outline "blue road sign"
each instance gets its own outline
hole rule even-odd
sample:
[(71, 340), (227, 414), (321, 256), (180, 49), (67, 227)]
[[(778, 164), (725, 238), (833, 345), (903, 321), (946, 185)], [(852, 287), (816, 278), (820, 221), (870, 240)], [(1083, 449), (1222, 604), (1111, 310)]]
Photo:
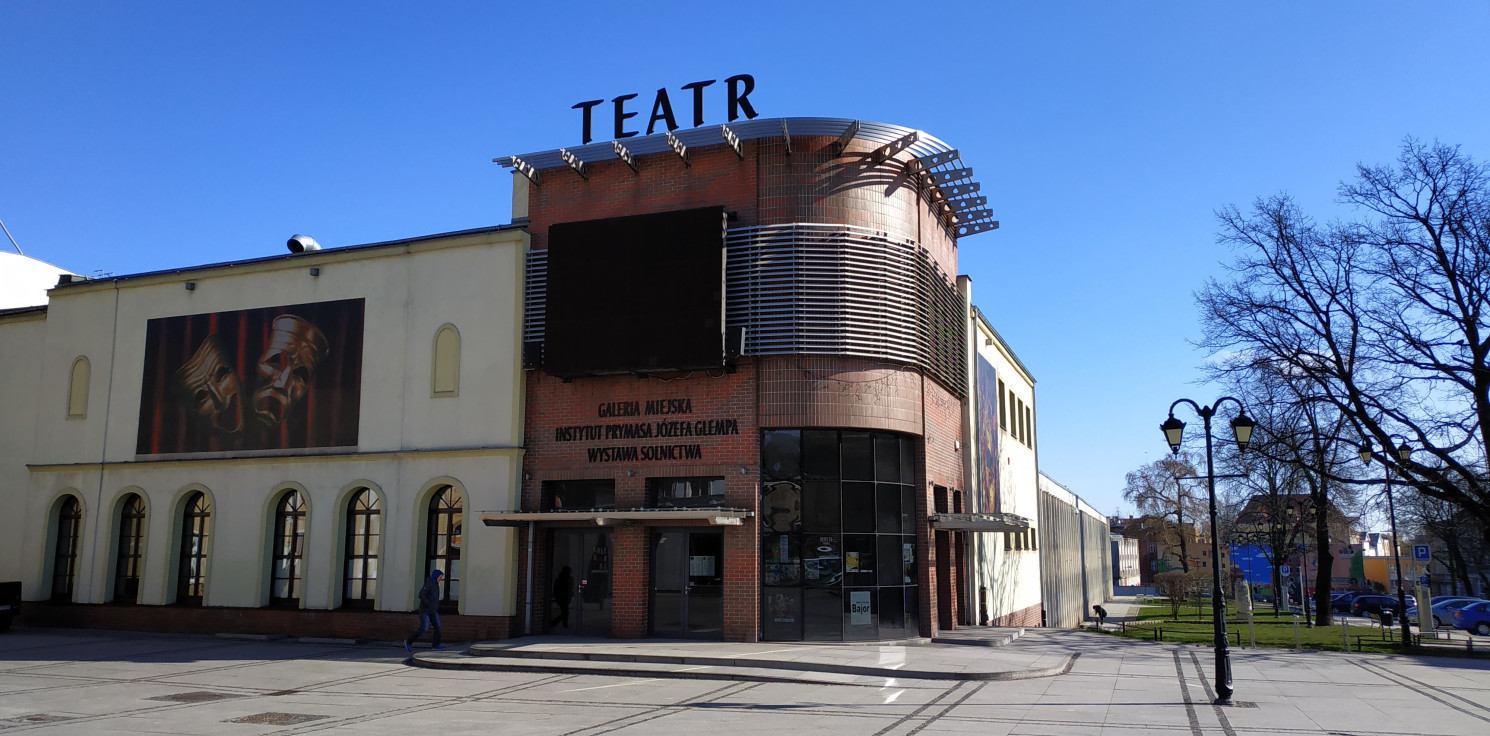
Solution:
[(1291, 567), (1288, 565), (1284, 565), (1280, 567), (1280, 575), (1287, 578), (1291, 573)]
[(1429, 545), (1414, 545), (1414, 560), (1426, 562), (1431, 559), (1431, 554)]

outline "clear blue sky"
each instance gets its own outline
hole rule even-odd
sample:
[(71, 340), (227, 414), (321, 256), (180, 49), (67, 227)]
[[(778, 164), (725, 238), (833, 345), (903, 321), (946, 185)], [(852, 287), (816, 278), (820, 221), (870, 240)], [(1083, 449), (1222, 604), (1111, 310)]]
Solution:
[(1457, 143), (1482, 161), (1490, 155), (1490, 2), (814, 3), (224, 3), (0, 1), (0, 216), (28, 254), (82, 274), (133, 272), (277, 254), (291, 233), (310, 233), (329, 248), (508, 222), (510, 175), (491, 158), (579, 143), (578, 101), (658, 89), (746, 72), (758, 80), (752, 99), (760, 115), (862, 118), (920, 128), (957, 147), (982, 182), (1003, 228), (962, 242), (961, 271), (973, 278), (975, 300), (1037, 377), (1041, 468), (1109, 514), (1118, 509), (1125, 472), (1167, 451), (1157, 428), (1173, 398), (1215, 399), (1215, 390), (1194, 384), (1200, 361), (1193, 293), (1228, 254), (1214, 243), (1216, 208), (1287, 190), (1323, 219), (1349, 214), (1334, 205), (1334, 186), (1360, 162), (1386, 162), (1406, 135)]

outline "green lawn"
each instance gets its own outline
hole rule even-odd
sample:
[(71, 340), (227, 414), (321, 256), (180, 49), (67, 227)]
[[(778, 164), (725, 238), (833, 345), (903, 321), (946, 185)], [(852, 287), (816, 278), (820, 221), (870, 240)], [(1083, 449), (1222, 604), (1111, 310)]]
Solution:
[[(1154, 640), (1158, 635), (1167, 643), (1211, 643), (1214, 637), (1209, 601), (1199, 607), (1189, 604), (1181, 607), (1179, 621), (1174, 620), (1172, 608), (1167, 604), (1147, 605), (1140, 607), (1138, 620), (1105, 632), (1131, 638)], [(1275, 619), (1270, 608), (1255, 610), (1251, 634), (1258, 647), (1293, 648), (1296, 642), (1292, 614), (1284, 614)], [(1400, 652), (1400, 628), (1385, 632), (1377, 626), (1350, 625), (1345, 635), (1345, 648), (1352, 651), (1358, 650), (1372, 652)], [(1298, 629), (1299, 645), (1306, 649), (1341, 651), (1342, 647), (1342, 630), (1338, 623), (1325, 627), (1307, 628), (1301, 618)], [(1228, 637), (1233, 647), (1238, 646), (1238, 634), (1242, 646), (1251, 646), (1247, 622), (1238, 619), (1235, 611), (1228, 607), (1227, 627)]]

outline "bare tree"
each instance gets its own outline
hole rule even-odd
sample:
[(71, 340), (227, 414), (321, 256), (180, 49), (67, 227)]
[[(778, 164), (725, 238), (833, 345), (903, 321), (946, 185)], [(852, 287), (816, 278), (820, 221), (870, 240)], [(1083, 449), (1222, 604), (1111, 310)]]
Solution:
[(1185, 572), (1177, 571), (1170, 571), (1155, 575), (1154, 580), (1155, 585), (1168, 600), (1171, 606), (1174, 619), (1179, 620), (1179, 608), (1197, 589), (1197, 581), (1195, 577)]
[[(1490, 432), (1490, 329), (1486, 323), (1490, 297), (1490, 180), (1485, 167), (1453, 147), (1407, 140), (1395, 165), (1358, 168), (1356, 181), (1340, 186), (1340, 198), (1367, 213), (1360, 221), (1318, 226), (1286, 195), (1258, 200), (1247, 215), (1232, 206), (1219, 212), (1223, 241), (1238, 253), (1229, 280), (1211, 282), (1199, 295), (1207, 347), (1245, 354), (1247, 363), (1263, 362), (1297, 389), (1301, 405), (1327, 406), (1324, 422), (1343, 421), (1342, 439), (1371, 440), (1378, 449), (1395, 443), (1394, 436), (1406, 435), (1425, 453), (1404, 464), (1391, 453), (1378, 454), (1394, 473), (1429, 496), (1452, 503), (1478, 520), (1483, 533), (1490, 534), (1490, 483), (1485, 474), (1485, 438)], [(1369, 479), (1335, 476), (1333, 481), (1382, 484), (1381, 476)]]
[(1165, 544), (1179, 547), (1182, 570), (1188, 574), (1190, 568), (1187, 538), (1193, 535), (1184, 530), (1187, 518), (1193, 530), (1199, 528), (1197, 522), (1206, 512), (1206, 506), (1180, 478), (1197, 475), (1193, 458), (1187, 453), (1162, 458), (1127, 474), (1123, 496), (1136, 507), (1139, 514), (1159, 520), (1162, 525)]

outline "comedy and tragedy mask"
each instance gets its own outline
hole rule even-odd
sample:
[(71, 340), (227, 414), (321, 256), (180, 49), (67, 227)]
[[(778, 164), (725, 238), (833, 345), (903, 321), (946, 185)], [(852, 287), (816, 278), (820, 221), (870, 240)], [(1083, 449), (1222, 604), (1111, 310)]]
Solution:
[(321, 330), (311, 323), (295, 315), (279, 315), (273, 319), (268, 344), (257, 365), (257, 384), (253, 399), (254, 415), (260, 423), (273, 426), (283, 423), (289, 414), (305, 397), (318, 363), (328, 353), (328, 342)]
[(173, 387), (195, 417), (217, 431), (226, 434), (236, 434), (244, 428), (244, 412), (241, 400), (241, 379), (232, 368), (223, 345), (214, 334), (204, 340), (190, 359), (177, 370), (173, 377)]

